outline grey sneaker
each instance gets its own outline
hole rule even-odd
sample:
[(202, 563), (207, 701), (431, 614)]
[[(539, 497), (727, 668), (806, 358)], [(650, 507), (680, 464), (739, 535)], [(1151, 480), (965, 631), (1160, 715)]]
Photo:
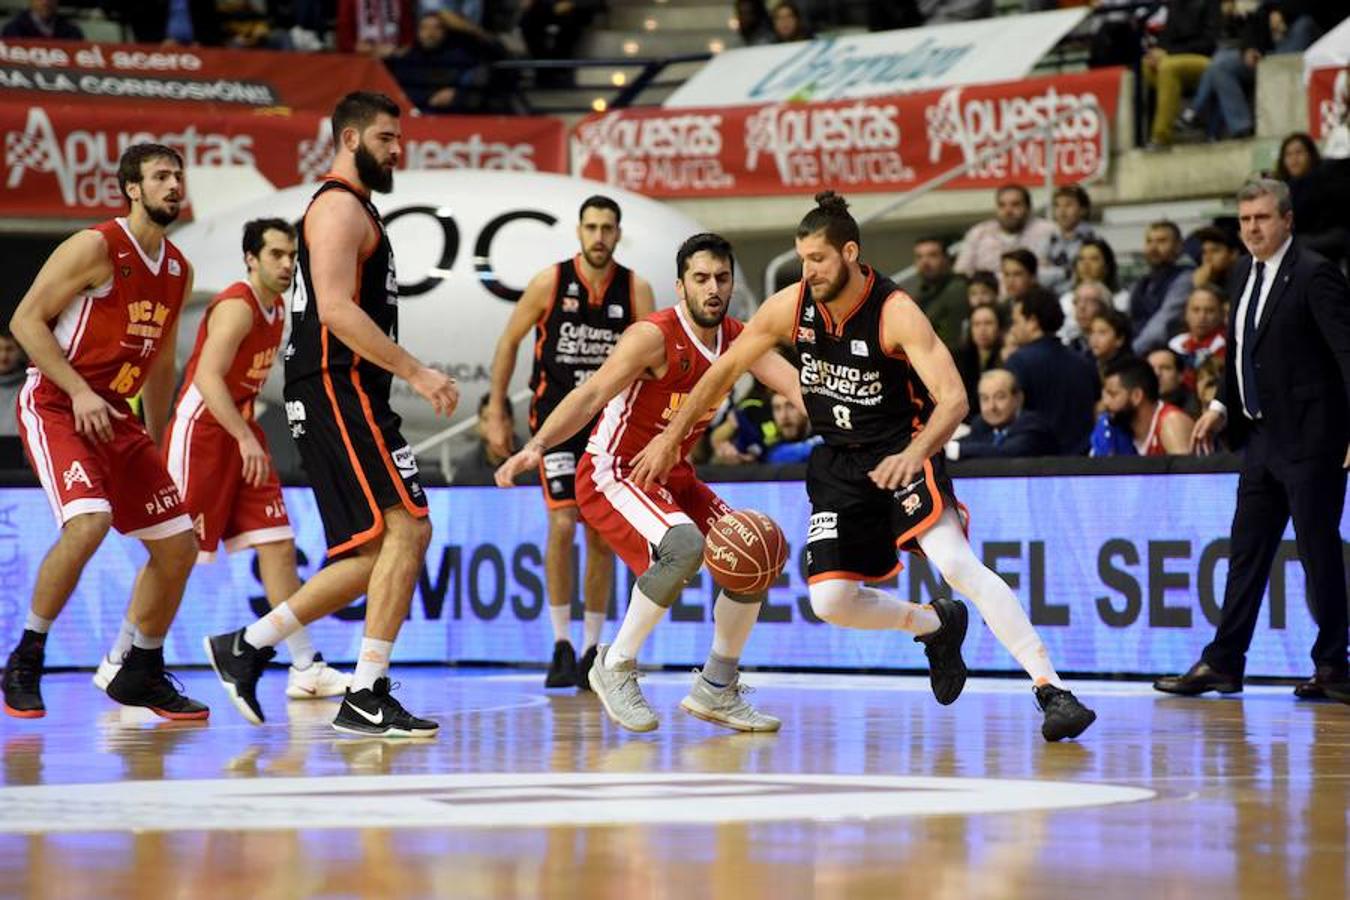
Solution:
[(611, 670), (604, 665), (610, 645), (599, 645), (596, 659), (587, 676), (592, 689), (601, 702), (606, 713), (613, 722), (621, 727), (634, 732), (647, 732), (655, 730), (658, 726), (657, 717), (640, 691), (637, 682), (639, 676), (635, 659), (622, 662)]
[(699, 669), (694, 669), (694, 683), (689, 693), (681, 702), (681, 706), (685, 711), (698, 718), (744, 732), (777, 732), (781, 726), (781, 721), (777, 718), (758, 711), (743, 696), (754, 689), (739, 683), (739, 673), (730, 685), (721, 688), (714, 686), (703, 678)]

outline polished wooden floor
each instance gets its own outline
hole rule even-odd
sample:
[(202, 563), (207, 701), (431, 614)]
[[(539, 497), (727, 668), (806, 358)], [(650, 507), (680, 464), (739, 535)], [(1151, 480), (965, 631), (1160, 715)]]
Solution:
[[(1077, 743), (1045, 745), (1029, 690), (1019, 681), (974, 680), (954, 707), (936, 706), (923, 679), (751, 674), (755, 702), (786, 720), (778, 735), (733, 735), (678, 712), (687, 677), (668, 672), (645, 677), (643, 686), (663, 717), (660, 730), (642, 737), (622, 733), (605, 721), (593, 696), (542, 691), (538, 673), (412, 669), (396, 673), (406, 705), (443, 723), (439, 740), (419, 743), (346, 739), (328, 729), (331, 702), (285, 703), (279, 671), (264, 678), (262, 695), (273, 721), (257, 729), (240, 720), (206, 672), (184, 673), (189, 692), (214, 704), (211, 723), (166, 723), (117, 707), (91, 687), (86, 674), (47, 676), (45, 721), (0, 720), (4, 788), (0, 788), (0, 897), (328, 897), (792, 898), (1346, 898), (1350, 871), (1350, 706), (1297, 702), (1285, 687), (1250, 688), (1240, 699), (1180, 700), (1132, 683), (1081, 683), (1076, 692), (1099, 712), (1099, 722)], [(397, 827), (403, 812), (417, 827)]]

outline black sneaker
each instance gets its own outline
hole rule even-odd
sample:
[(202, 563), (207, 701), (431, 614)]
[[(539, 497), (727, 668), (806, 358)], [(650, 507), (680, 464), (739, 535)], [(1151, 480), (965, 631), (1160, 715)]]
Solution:
[(915, 636), (915, 641), (925, 645), (925, 651), (930, 667), (930, 683), (934, 696), (941, 705), (949, 705), (959, 697), (963, 689), (968, 673), (961, 655), (961, 647), (968, 627), (968, 610), (960, 600), (937, 598), (932, 605), (941, 623), (938, 630), (927, 635)]
[(17, 718), (40, 718), (45, 716), (45, 707), (40, 691), (40, 685), (45, 655), (45, 647), (43, 641), (25, 639), (13, 650), (6, 663), (3, 676), (4, 713)]
[(433, 721), (412, 716), (391, 694), (391, 684), (387, 676), (376, 680), (373, 688), (356, 691), (348, 690), (331, 727), (340, 732), (368, 736), (401, 737), (432, 737), (438, 733), (439, 725)]
[(1096, 713), (1082, 705), (1070, 691), (1047, 684), (1034, 688), (1037, 705), (1045, 715), (1042, 732), (1045, 741), (1052, 742), (1076, 737), (1086, 730), (1096, 719)]
[(107, 693), (110, 698), (123, 705), (147, 708), (162, 718), (173, 720), (203, 720), (209, 718), (209, 707), (183, 694), (181, 682), (165, 670), (162, 650), (148, 650), (133, 646), (127, 654), (121, 669), (108, 685)]
[(255, 726), (262, 724), (265, 718), (256, 696), (256, 686), (268, 662), (276, 655), (273, 647), (255, 648), (244, 639), (245, 630), (241, 628), (237, 631), (204, 638), (203, 643), (210, 663), (227, 694), (243, 717)]
[(559, 688), (572, 687), (577, 684), (577, 662), (574, 649), (571, 643), (566, 640), (556, 641), (552, 660), (546, 677), (545, 688)]
[(579, 691), (591, 691), (589, 680), (589, 673), (596, 660), (598, 648), (597, 644), (592, 646), (584, 652), (578, 664), (578, 670), (576, 678), (576, 685)]

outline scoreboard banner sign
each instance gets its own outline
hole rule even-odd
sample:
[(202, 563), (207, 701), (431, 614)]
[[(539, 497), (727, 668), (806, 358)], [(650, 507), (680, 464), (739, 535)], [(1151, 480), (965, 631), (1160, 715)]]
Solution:
[(1056, 182), (1088, 182), (1106, 173), (1123, 69), (1105, 69), (1082, 73), (903, 95), (814, 103), (780, 103), (756, 106), (619, 110), (589, 117), (574, 127), (571, 139), (572, 173), (652, 196), (670, 198), (798, 194), (829, 188), (850, 192), (890, 192), (907, 190), (958, 166), (1018, 135), (1035, 136), (1007, 151), (988, 157), (966, 174), (946, 184), (947, 189), (991, 187), (1011, 181), (1040, 183), (1047, 167), (1044, 138), (1034, 130), (1064, 115), (1054, 130), (1054, 175)]
[[(271, 116), (147, 107), (132, 117), (116, 106), (6, 103), (0, 93), (0, 129), (4, 134), (4, 191), (0, 193), (0, 216), (52, 216), (70, 218), (98, 218), (126, 211), (116, 180), (117, 161), (127, 145), (147, 141), (164, 143), (183, 154), (190, 196), (193, 169), (200, 166), (253, 166), (277, 189), (317, 180), (332, 163), (333, 146), (328, 115), (310, 112)], [(404, 169), (479, 169), (565, 173), (565, 132), (560, 120), (542, 117), (407, 117), (403, 119)]]
[[(972, 511), (971, 540), (977, 555), (1012, 585), (1060, 671), (1082, 673), (1152, 673), (1185, 671), (1212, 637), (1222, 603), (1237, 478), (1236, 474), (957, 479), (956, 492)], [(536, 489), (432, 488), (428, 490), (434, 533), (394, 661), (543, 663), (551, 652), (543, 564), (547, 522)], [(743, 657), (747, 666), (924, 669), (923, 648), (902, 632), (865, 632), (829, 626), (812, 615), (802, 561), (810, 505), (800, 482), (722, 484), (715, 488), (733, 507), (759, 509), (780, 523), (790, 544), (789, 567), (770, 593)], [(47, 645), (48, 665), (94, 667), (117, 633), (137, 568), (146, 557), (139, 543), (112, 534), (92, 560)], [(170, 664), (203, 664), (201, 636), (234, 629), (267, 609), (253, 553), (243, 553), (197, 567), (165, 649)], [(1248, 675), (1307, 676), (1315, 630), (1291, 528), (1279, 552), (1247, 665)], [(46, 500), (37, 488), (0, 489), (0, 636), (13, 641), (22, 628), (35, 572), (57, 533)], [(712, 641), (714, 588), (706, 573), (699, 573), (644, 648), (642, 663), (690, 666), (702, 662)], [(314, 574), (324, 552), (322, 528), (309, 489), (290, 488), (285, 499), (297, 533), (302, 578)], [(330, 659), (353, 660), (359, 645), (364, 606), (360, 603), (310, 626), (316, 643)], [(972, 670), (1017, 671), (1017, 665), (973, 612), (964, 657)], [(906, 556), (906, 567), (889, 587), (914, 602), (928, 602), (947, 588), (922, 559)], [(613, 634), (629, 593), (632, 577), (620, 566), (606, 637)]]

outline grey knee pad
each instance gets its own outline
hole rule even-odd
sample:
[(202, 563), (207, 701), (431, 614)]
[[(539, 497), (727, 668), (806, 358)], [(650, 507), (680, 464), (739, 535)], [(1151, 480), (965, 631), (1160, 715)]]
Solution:
[(660, 606), (670, 608), (687, 583), (697, 572), (702, 564), (704, 541), (703, 535), (695, 525), (688, 524), (675, 526), (667, 531), (656, 550), (654, 561), (647, 571), (637, 579), (637, 585), (644, 595)]

